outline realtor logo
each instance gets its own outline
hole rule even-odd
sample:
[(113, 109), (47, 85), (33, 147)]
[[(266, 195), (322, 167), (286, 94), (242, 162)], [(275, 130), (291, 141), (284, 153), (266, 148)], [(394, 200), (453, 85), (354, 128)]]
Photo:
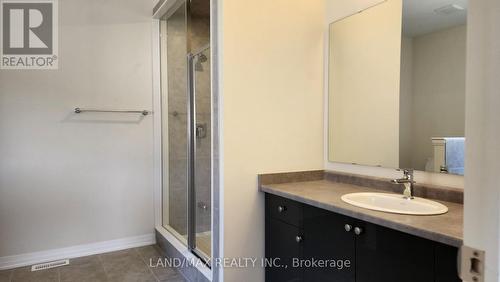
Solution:
[(5, 69), (57, 69), (58, 65), (58, 47), (57, 49), (58, 25), (57, 19), (58, 13), (57, 4), (57, 0), (0, 0), (0, 16), (1, 14), (0, 28), (1, 34), (0, 68)]

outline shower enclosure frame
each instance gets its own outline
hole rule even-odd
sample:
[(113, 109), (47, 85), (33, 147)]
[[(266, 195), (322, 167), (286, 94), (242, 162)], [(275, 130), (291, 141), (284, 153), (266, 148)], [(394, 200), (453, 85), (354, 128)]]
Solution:
[[(154, 122), (155, 182), (155, 222), (157, 234), (167, 240), (184, 258), (195, 259), (201, 256), (192, 246), (196, 233), (195, 220), (188, 219), (188, 245), (184, 244), (164, 226), (162, 220), (163, 216), (162, 187), (163, 182), (162, 167), (162, 124), (161, 114), (162, 110), (161, 99), (162, 92), (161, 88), (160, 37), (160, 19), (167, 14), (173, 12), (184, 0), (163, 0), (154, 8), (153, 23), (153, 82)], [(218, 20), (217, 11), (217, 0), (210, 0), (210, 43), (203, 47), (189, 54), (187, 58), (189, 68), (193, 68), (193, 58), (210, 47), (210, 81), (212, 105), (211, 109), (212, 113), (211, 124), (212, 129), (211, 140), (212, 147), (211, 160), (211, 214), (211, 258), (220, 258), (219, 240), (221, 232), (220, 216), (221, 202), (219, 197), (220, 193), (220, 157), (219, 148), (220, 120), (219, 116), (220, 102), (218, 90), (218, 74), (219, 64), (217, 59), (218, 43), (217, 24)], [(218, 281), (222, 274), (222, 269), (217, 266), (211, 268), (207, 265), (199, 264), (193, 266), (209, 280)], [(194, 179), (194, 169), (189, 169), (189, 175), (188, 198), (192, 201), (195, 192)], [(190, 89), (188, 97), (193, 101), (194, 97), (193, 71), (189, 71), (188, 82)], [(194, 142), (187, 142), (193, 145), (188, 148), (189, 163), (195, 159), (195, 139)], [(190, 122), (189, 134), (188, 138), (192, 139), (195, 135), (196, 126), (195, 122)], [(196, 216), (196, 205), (191, 203), (187, 217), (192, 218)], [(189, 103), (190, 116), (195, 112), (195, 103)], [(185, 0), (188, 11), (190, 0)]]
[[(192, 26), (193, 26), (191, 10), (191, 0), (180, 0), (175, 2), (175, 5), (162, 17), (168, 29), (169, 21), (178, 12), (183, 11), (184, 15), (185, 35), (185, 61), (186, 71), (185, 75), (186, 79), (186, 93), (181, 93), (187, 96), (186, 105), (187, 129), (186, 135), (187, 173), (186, 182), (187, 186), (185, 192), (187, 199), (185, 214), (174, 214), (173, 217), (187, 215), (186, 230), (186, 239), (183, 234), (171, 224), (165, 224), (165, 218), (163, 218), (163, 225), (181, 241), (186, 243), (189, 250), (207, 262), (210, 258), (212, 254), (204, 254), (197, 246), (197, 221), (196, 210), (197, 206), (196, 201), (196, 187), (197, 174), (196, 165), (197, 157), (196, 150), (197, 146), (196, 129), (197, 120), (196, 103), (196, 76), (194, 64), (194, 59), (202, 52), (209, 49), (210, 43), (196, 51), (192, 51), (193, 47), (192, 41), (193, 33)], [(171, 183), (168, 178), (164, 176), (162, 180), (163, 184), (163, 193), (165, 193), (165, 187), (168, 187), (168, 195), (170, 198), (172, 191)], [(167, 92), (162, 94), (162, 100), (165, 96), (170, 104), (170, 87), (161, 89)], [(168, 42), (165, 42), (165, 46), (161, 47), (167, 52), (164, 55), (168, 56), (169, 49)], [(168, 152), (162, 152), (163, 162), (165, 166), (165, 157), (170, 158)], [(168, 79), (170, 73), (167, 68), (163, 75)], [(170, 142), (171, 132), (167, 129), (168, 135), (167, 140), (167, 144)], [(170, 119), (167, 108), (166, 121)], [(162, 101), (162, 106), (168, 107)], [(170, 167), (167, 174), (170, 175)], [(163, 203), (163, 209), (167, 205)], [(171, 211), (169, 207), (169, 218)], [(166, 37), (169, 37), (167, 30)], [(169, 63), (166, 59), (167, 67)], [(171, 81), (167, 81), (168, 86)], [(162, 117), (162, 122), (165, 121)]]
[[(187, 58), (188, 75), (187, 76), (188, 101), (189, 109), (188, 111), (189, 119), (188, 148), (188, 157), (189, 161), (188, 180), (188, 220), (187, 224), (188, 236), (187, 244), (189, 249), (197, 255), (207, 261), (211, 258), (212, 254), (208, 254), (208, 258), (196, 245), (196, 210), (197, 206), (196, 199), (196, 165), (195, 167), (196, 159), (196, 149), (197, 145), (196, 134), (196, 83), (195, 85), (196, 78), (196, 74), (194, 62), (195, 58), (210, 48), (210, 43), (194, 51), (188, 53)], [(211, 200), (211, 205), (212, 207), (213, 200)], [(213, 158), (213, 151), (212, 153), (212, 160)]]

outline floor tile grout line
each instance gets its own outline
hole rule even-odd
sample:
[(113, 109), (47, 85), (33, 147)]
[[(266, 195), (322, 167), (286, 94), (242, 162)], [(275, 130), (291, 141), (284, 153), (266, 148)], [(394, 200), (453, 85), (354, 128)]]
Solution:
[(188, 279), (187, 274), (186, 274), (182, 271), (180, 269), (176, 269), (176, 270), (182, 277), (185, 281), (189, 282), (192, 280)]
[[(181, 271), (181, 268), (174, 267), (173, 269), (186, 281), (189, 282), (192, 280), (188, 279), (187, 274), (184, 273), (184, 271)], [(171, 258), (166, 251), (161, 248), (162, 247), (157, 244), (153, 245), (154, 246), (158, 248), (160, 252), (159, 252), (161, 257), (164, 258)], [(188, 265), (187, 267), (189, 267)]]
[(135, 249), (134, 249), (141, 259), (141, 260), (146, 266), (146, 267), (153, 276), (157, 281), (161, 281), (160, 280), (148, 265), (145, 260), (145, 259), (142, 255), (138, 250), (136, 247)]
[(106, 279), (106, 281), (110, 281), (110, 278), (108, 274), (104, 265), (104, 263), (101, 257), (101, 254), (97, 254), (97, 257), (102, 268), (104, 272)]
[[(140, 252), (139, 248), (131, 248), (126, 250), (131, 251), (125, 255), (130, 256), (137, 256), (143, 264), (143, 267), (147, 267), (148, 271), (156, 281), (160, 282), (160, 279), (148, 264), (146, 255)], [(95, 256), (97, 259), (104, 272), (105, 277), (106, 281), (111, 281), (111, 277), (106, 269), (103, 257), (103, 254), (96, 254)], [(62, 281), (62, 273), (60, 268), (56, 268), (57, 278), (55, 281), (60, 282)], [(14, 273), (16, 269), (11, 269), (8, 278), (7, 282), (12, 282), (14, 278)], [(175, 270), (187, 281), (189, 281), (181, 271)], [(157, 245), (147, 245), (150, 247), (154, 247)], [(160, 252), (160, 257), (165, 255)], [(158, 248), (154, 250), (159, 251)]]
[[(155, 281), (160, 282), (161, 280), (157, 274), (153, 270), (153, 268), (148, 266), (152, 264), (150, 260), (150, 264), (148, 264), (147, 257), (149, 249), (145, 250), (145, 252), (141, 252), (140, 248), (131, 248), (127, 250), (131, 251), (125, 255), (132, 257), (138, 257), (143, 264), (143, 267), (145, 267), (149, 270), (145, 273), (150, 273)], [(100, 265), (104, 273), (105, 281), (111, 281), (111, 278), (105, 266), (104, 260), (104, 256), (101, 254), (96, 254), (97, 261)], [(163, 249), (155, 247), (158, 245), (149, 245), (145, 247), (152, 247), (155, 251), (160, 257), (164, 257)], [(62, 282), (62, 272), (60, 268), (57, 268), (56, 271), (57, 278), (53, 281)], [(15, 269), (12, 269), (9, 273), (7, 281), (12, 282), (14, 279)], [(184, 274), (183, 272), (177, 269), (173, 268), (185, 281), (190, 281)], [(157, 254), (149, 254), (155, 256)]]

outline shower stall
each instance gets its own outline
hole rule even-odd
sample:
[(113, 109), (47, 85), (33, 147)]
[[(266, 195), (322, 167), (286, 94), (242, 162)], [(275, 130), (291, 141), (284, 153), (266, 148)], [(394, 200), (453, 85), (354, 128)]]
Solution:
[(210, 14), (210, 0), (182, 0), (177, 2), (160, 19), (161, 94), (162, 162), (162, 225), (195, 254), (206, 261), (212, 257), (211, 243), (212, 239), (211, 227), (213, 156), (213, 98), (211, 92)]

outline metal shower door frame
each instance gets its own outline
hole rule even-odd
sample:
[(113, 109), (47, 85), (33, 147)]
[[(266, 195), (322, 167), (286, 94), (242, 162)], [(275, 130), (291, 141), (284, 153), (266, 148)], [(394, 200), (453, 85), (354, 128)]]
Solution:
[(210, 258), (197, 249), (196, 242), (196, 210), (197, 206), (196, 201), (196, 85), (195, 58), (211, 47), (209, 43), (201, 48), (187, 55), (188, 73), (187, 79), (188, 85), (188, 102), (189, 106), (188, 111), (188, 121), (189, 125), (188, 136), (188, 157), (189, 161), (188, 168), (188, 173), (189, 177), (188, 182), (188, 248), (199, 257), (203, 259), (207, 262)]

